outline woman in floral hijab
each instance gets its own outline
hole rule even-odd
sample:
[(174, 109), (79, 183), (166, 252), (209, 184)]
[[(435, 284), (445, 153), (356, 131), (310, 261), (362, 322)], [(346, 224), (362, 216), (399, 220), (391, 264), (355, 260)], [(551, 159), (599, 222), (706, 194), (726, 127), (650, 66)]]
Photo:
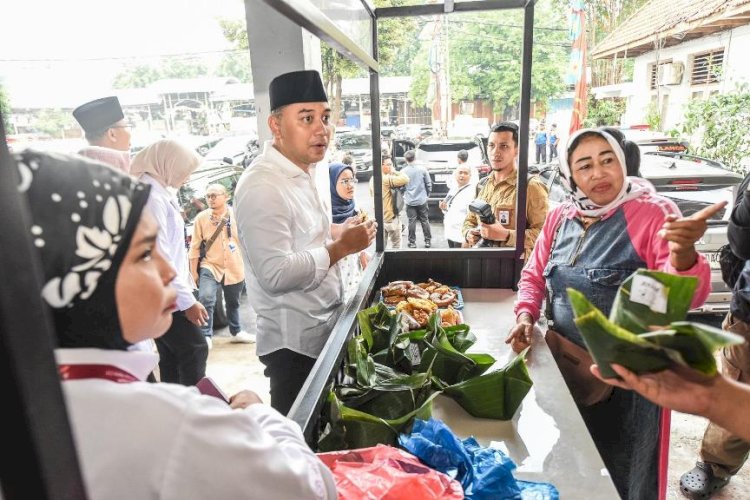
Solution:
[(161, 336), (171, 324), (177, 292), (170, 285), (176, 274), (158, 247), (156, 219), (145, 209), (151, 188), (107, 166), (77, 157), (25, 151), (18, 156), (19, 191), (27, 197), (31, 218), (30, 234), (43, 266), (43, 300), (51, 307), (59, 348), (55, 351), (66, 407), (75, 440), (88, 498), (95, 500), (124, 500), (150, 498), (304, 498), (319, 499), (336, 498), (335, 484), (329, 470), (306, 445), (298, 425), (262, 403), (253, 391), (241, 391), (226, 401), (200, 393), (195, 387), (144, 381), (159, 360), (154, 352), (127, 351), (128, 345)]

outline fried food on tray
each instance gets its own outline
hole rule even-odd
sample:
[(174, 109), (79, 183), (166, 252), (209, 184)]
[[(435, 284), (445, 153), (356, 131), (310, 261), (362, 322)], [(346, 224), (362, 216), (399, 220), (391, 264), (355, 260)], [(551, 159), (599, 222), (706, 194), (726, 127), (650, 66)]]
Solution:
[(396, 308), (396, 313), (401, 312), (409, 315), (422, 327), (427, 325), (430, 315), (437, 310), (437, 305), (430, 301), (425, 299), (419, 299), (408, 296), (407, 300), (399, 303)]
[(441, 323), (441, 327), (452, 326), (459, 324), (461, 320), (458, 311), (449, 306), (447, 309), (443, 309), (439, 311)]
[(430, 296), (430, 300), (437, 304), (438, 307), (445, 308), (453, 305), (457, 298), (455, 291), (446, 286), (442, 286), (437, 288)]

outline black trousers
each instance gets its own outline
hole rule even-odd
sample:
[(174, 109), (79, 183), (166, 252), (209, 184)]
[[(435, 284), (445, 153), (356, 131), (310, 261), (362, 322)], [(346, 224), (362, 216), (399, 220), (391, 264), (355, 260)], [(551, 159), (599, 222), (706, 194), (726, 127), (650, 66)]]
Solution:
[(407, 205), (408, 229), (408, 239), (409, 243), (416, 243), (416, 223), (419, 219), (422, 229), (425, 243), (429, 243), (431, 240), (431, 230), (428, 215), (428, 203), (424, 203), (423, 205), (415, 206), (411, 206)]
[(317, 359), (300, 354), (288, 349), (281, 349), (266, 355), (259, 356), (260, 361), (265, 365), (264, 375), (270, 379), (270, 386), (271, 406), (282, 414), (287, 415)]
[(160, 358), (159, 364), (160, 380), (164, 382), (176, 383), (188, 386), (194, 385), (205, 376), (208, 353), (208, 347), (205, 339), (199, 327), (190, 322), (183, 311), (178, 311), (173, 314), (172, 324), (166, 333), (155, 340)]

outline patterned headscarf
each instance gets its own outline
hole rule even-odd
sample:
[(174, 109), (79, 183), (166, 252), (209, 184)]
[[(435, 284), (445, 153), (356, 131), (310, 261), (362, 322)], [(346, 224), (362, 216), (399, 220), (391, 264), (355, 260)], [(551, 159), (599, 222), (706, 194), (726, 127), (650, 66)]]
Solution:
[(26, 195), (31, 213), (31, 236), (41, 258), (44, 283), (42, 291), (43, 300), (50, 306), (60, 347), (90, 347), (108, 349), (126, 349), (130, 344), (123, 338), (115, 300), (115, 283), (117, 275), (147, 200), (151, 188), (112, 168), (81, 157), (25, 150), (16, 157), (20, 178), (19, 191)]
[(353, 173), (355, 172), (351, 166), (341, 163), (333, 163), (329, 165), (329, 176), (333, 222), (337, 224), (342, 223), (347, 219), (355, 215), (355, 203), (353, 199), (347, 200), (338, 195), (336, 188), (340, 176), (344, 170), (348, 169)]
[(201, 157), (193, 150), (177, 141), (166, 139), (156, 142), (144, 148), (133, 158), (130, 169), (130, 174), (139, 178), (143, 173), (148, 173), (164, 187), (179, 188), (198, 167), (202, 161)]
[[(599, 217), (615, 209), (630, 200), (635, 199), (647, 193), (655, 191), (652, 185), (647, 181), (641, 178), (627, 176), (627, 168), (625, 156), (622, 146), (613, 136), (601, 129), (593, 129), (582, 129), (573, 134), (569, 139), (565, 152), (559, 156), (559, 168), (563, 187), (569, 195), (579, 214), (586, 217)], [(595, 134), (600, 136), (608, 142), (620, 164), (623, 172), (624, 181), (620, 191), (616, 198), (605, 206), (598, 205), (588, 198), (584, 192), (576, 185), (572, 177), (571, 169), (569, 164), (570, 148), (575, 142), (577, 138), (584, 134)]]

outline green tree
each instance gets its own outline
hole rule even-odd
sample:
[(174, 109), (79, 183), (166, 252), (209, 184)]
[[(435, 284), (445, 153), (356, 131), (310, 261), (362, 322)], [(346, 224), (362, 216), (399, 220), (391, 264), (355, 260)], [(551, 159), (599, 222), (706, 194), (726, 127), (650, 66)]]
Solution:
[(726, 94), (716, 94), (705, 100), (694, 100), (686, 105), (684, 120), (676, 130), (672, 131), (674, 135), (680, 135), (700, 138), (696, 153), (701, 156), (719, 160), (735, 171), (744, 174), (743, 162), (750, 158), (750, 134), (748, 134), (748, 125), (750, 121), (750, 88), (742, 86), (734, 92)]
[[(503, 11), (477, 14), (470, 17), (449, 18), (447, 32), (451, 97), (454, 102), (465, 99), (484, 98), (493, 101), (496, 112), (518, 115), (514, 110), (520, 102), (521, 61), (523, 13)], [(564, 90), (563, 76), (567, 66), (569, 47), (566, 28), (567, 21), (563, 14), (540, 5), (537, 11), (535, 25), (532, 73), (532, 100), (544, 103)], [(421, 105), (420, 97), (427, 94), (430, 78), (428, 65), (416, 60), (412, 67), (412, 86), (410, 94)], [(424, 52), (429, 50), (430, 41), (423, 41), (419, 59), (424, 58)]]
[(11, 110), (9, 100), (4, 87), (0, 84), (0, 115), (2, 115), (3, 120), (5, 127), (6, 133), (9, 133), (9, 118)]
[(35, 122), (35, 128), (41, 132), (46, 133), (55, 138), (64, 138), (64, 130), (74, 126), (73, 118), (71, 113), (58, 109), (43, 109), (37, 116)]
[(226, 40), (232, 43), (234, 50), (224, 55), (215, 72), (216, 76), (230, 76), (238, 78), (243, 83), (252, 83), (252, 74), (250, 60), (249, 46), (245, 20), (233, 19), (219, 19), (219, 23), (223, 34)]
[[(344, 78), (362, 77), (368, 75), (364, 69), (339, 54), (336, 50), (324, 43), (321, 43), (322, 69), (323, 80), (329, 97), (333, 95), (332, 115), (337, 118), (341, 115), (342, 109), (341, 104), (342, 82)], [(416, 32), (416, 20), (404, 18), (396, 18), (392, 19), (384, 19), (378, 23), (378, 59), (381, 66), (381, 72), (392, 64), (401, 50), (413, 42)], [(405, 5), (407, 0), (375, 0), (375, 7), (398, 6)]]
[(613, 125), (620, 121), (621, 117), (625, 111), (626, 107), (626, 100), (623, 98), (616, 98), (596, 99), (593, 95), (589, 95), (587, 106), (587, 116), (584, 122), (584, 127), (593, 127)]
[(127, 88), (143, 88), (157, 80), (162, 78), (160, 68), (146, 64), (138, 64), (127, 67), (116, 75), (113, 82), (113, 87), (118, 89)]
[(174, 58), (169, 58), (162, 61), (160, 68), (162, 78), (170, 78), (185, 79), (206, 76), (208, 72), (206, 65), (202, 63), (193, 61)]

